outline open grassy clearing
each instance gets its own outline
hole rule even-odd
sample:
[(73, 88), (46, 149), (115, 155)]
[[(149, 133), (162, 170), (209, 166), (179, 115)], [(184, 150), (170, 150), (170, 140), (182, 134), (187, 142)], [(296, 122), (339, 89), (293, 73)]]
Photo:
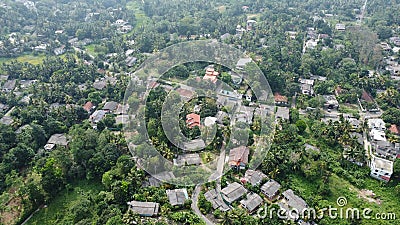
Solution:
[(42, 209), (33, 216), (25, 225), (46, 225), (61, 224), (69, 213), (69, 208), (72, 202), (78, 200), (84, 195), (90, 192), (96, 194), (103, 190), (103, 186), (98, 183), (93, 183), (85, 180), (72, 185), (71, 190), (64, 190), (58, 194), (58, 196), (54, 199), (51, 202), (47, 207)]

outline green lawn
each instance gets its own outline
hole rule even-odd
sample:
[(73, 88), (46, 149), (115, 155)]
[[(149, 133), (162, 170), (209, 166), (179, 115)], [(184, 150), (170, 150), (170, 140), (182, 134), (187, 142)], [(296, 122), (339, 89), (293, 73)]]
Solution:
[(58, 194), (56, 198), (52, 200), (50, 204), (47, 205), (47, 207), (42, 209), (31, 218), (25, 225), (49, 225), (60, 224), (60, 223), (68, 213), (68, 210), (70, 203), (77, 200), (85, 193), (91, 192), (95, 194), (103, 190), (103, 186), (98, 183), (93, 183), (86, 180), (73, 184), (69, 191), (65, 190)]
[(128, 9), (134, 11), (136, 20), (136, 23), (135, 28), (139, 27), (144, 23), (146, 23), (149, 19), (145, 14), (141, 8), (140, 4), (138, 0), (135, 0), (128, 2), (127, 5), (126, 5)]
[(20, 56), (12, 58), (0, 58), (0, 64), (9, 62), (13, 60), (16, 60), (20, 62), (25, 62), (30, 63), (34, 65), (37, 65), (42, 63), (46, 56), (43, 54), (36, 55), (36, 56), (32, 54), (25, 54)]

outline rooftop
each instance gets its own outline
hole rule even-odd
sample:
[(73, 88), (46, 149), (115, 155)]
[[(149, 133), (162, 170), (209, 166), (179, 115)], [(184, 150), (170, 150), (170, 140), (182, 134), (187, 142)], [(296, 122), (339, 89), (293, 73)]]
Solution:
[(186, 189), (176, 189), (172, 190), (166, 190), (167, 195), (170, 203), (172, 206), (179, 205), (183, 205), (188, 198), (188, 194)]
[(239, 202), (242, 204), (243, 208), (244, 207), (250, 212), (252, 212), (258, 207), (262, 204), (263, 200), (259, 195), (255, 193), (250, 193), (252, 194), (248, 194), (246, 199)]
[(93, 108), (94, 106), (92, 102), (88, 101), (83, 107), (84, 110), (88, 112), (90, 112)]
[(285, 203), (291, 208), (296, 208), (299, 213), (303, 212), (303, 210), (307, 208), (307, 203), (300, 197), (294, 194), (293, 190), (289, 189), (282, 193), (282, 194), (284, 197), (286, 202)]
[(261, 191), (265, 194), (270, 198), (274, 196), (278, 191), (281, 187), (281, 185), (279, 183), (272, 179), (269, 180), (269, 181), (264, 184), (261, 188)]
[(277, 107), (276, 118), (281, 118), (287, 120), (289, 120), (289, 108), (283, 107)]
[(247, 191), (243, 186), (236, 182), (229, 184), (228, 186), (221, 190), (224, 200), (230, 204), (235, 201), (241, 198)]
[(245, 173), (245, 178), (244, 176), (245, 181), (249, 182), (252, 186), (259, 185), (262, 181), (264, 179), (268, 177), (263, 173), (262, 172), (249, 169)]
[(200, 126), (200, 115), (193, 113), (191, 113), (186, 116), (186, 123), (189, 128), (192, 128), (196, 126)]
[(206, 147), (205, 142), (201, 139), (195, 139), (188, 142), (185, 142), (184, 145), (184, 149), (190, 151), (195, 151), (203, 149)]
[(214, 209), (218, 209), (222, 211), (226, 211), (230, 210), (229, 206), (223, 201), (218, 197), (219, 193), (217, 193), (216, 189), (212, 189), (208, 191), (204, 194), (204, 196), (208, 202), (209, 201), (212, 205), (212, 206)]
[(400, 127), (394, 124), (393, 123), (389, 129), (392, 133), (399, 135), (400, 133)]
[(239, 146), (241, 147), (237, 147), (230, 150), (229, 155), (229, 165), (232, 166), (242, 166), (243, 164), (247, 164), (248, 162), (249, 148), (245, 146)]
[(142, 216), (154, 216), (158, 214), (159, 210), (159, 203), (151, 202), (146, 202), (133, 201), (126, 203), (129, 205), (129, 209)]
[(276, 102), (282, 102), (286, 103), (288, 102), (288, 98), (285, 96), (280, 95), (279, 93), (275, 93), (274, 96), (275, 103)]
[(47, 144), (53, 144), (63, 146), (67, 146), (68, 144), (67, 138), (65, 134), (55, 134), (51, 136), (48, 141)]
[(104, 106), (103, 105), (103, 110), (108, 111), (113, 111), (117, 109), (118, 105), (118, 103), (114, 101), (109, 101), (111, 102), (106, 102)]
[(174, 165), (178, 166), (193, 165), (197, 165), (201, 164), (201, 159), (199, 154), (195, 153), (190, 153), (192, 154), (177, 155), (179, 156), (175, 159), (173, 159)]
[(393, 163), (392, 161), (377, 157), (373, 157), (371, 163), (371, 168), (377, 168), (388, 172), (393, 173)]

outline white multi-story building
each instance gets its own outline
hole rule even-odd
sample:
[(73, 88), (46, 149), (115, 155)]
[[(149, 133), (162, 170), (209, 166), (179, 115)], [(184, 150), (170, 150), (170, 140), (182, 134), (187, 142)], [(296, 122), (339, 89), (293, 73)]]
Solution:
[(379, 180), (381, 180), (387, 182), (389, 181), (393, 172), (393, 163), (392, 161), (381, 158), (374, 156), (372, 157), (370, 168), (371, 166), (371, 176)]

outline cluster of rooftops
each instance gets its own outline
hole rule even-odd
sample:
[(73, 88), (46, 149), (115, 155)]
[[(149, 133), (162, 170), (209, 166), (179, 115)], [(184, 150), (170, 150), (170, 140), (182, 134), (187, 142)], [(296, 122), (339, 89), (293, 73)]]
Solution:
[[(222, 211), (228, 211), (232, 209), (232, 204), (235, 202), (239, 202), (241, 207), (245, 208), (249, 213), (253, 213), (265, 202), (276, 204), (283, 210), (286, 212), (293, 211), (298, 212), (298, 214), (293, 214), (288, 218), (295, 221), (299, 219), (299, 215), (302, 212), (308, 207), (306, 202), (300, 197), (295, 194), (293, 190), (289, 189), (281, 193), (280, 191), (282, 187), (277, 181), (267, 178), (269, 177), (260, 171), (252, 170), (248, 169), (245, 173), (244, 177), (239, 181), (242, 183), (234, 182), (230, 183), (219, 192), (216, 188), (208, 189), (204, 194), (205, 199), (212, 204), (213, 209), (218, 209)], [(127, 203), (130, 209), (142, 216), (156, 216), (159, 214), (160, 204), (155, 202), (131, 201)], [(184, 205), (189, 198), (188, 191), (184, 188), (180, 189), (166, 190), (166, 194), (171, 205), (174, 206)], [(248, 191), (243, 184), (247, 183), (252, 186), (260, 186), (261, 195), (257, 193)], [(159, 178), (153, 177), (152, 178), (157, 180)]]

